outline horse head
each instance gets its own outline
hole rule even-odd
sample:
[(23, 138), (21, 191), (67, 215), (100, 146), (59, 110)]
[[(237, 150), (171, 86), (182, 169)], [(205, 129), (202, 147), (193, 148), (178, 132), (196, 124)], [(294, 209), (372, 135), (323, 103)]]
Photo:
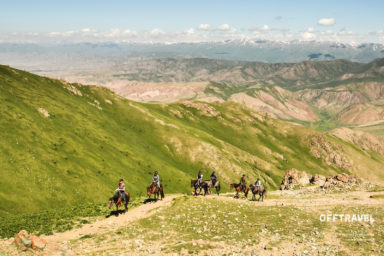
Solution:
[(230, 184), (230, 189), (234, 189), (235, 187), (233, 183)]
[(112, 206), (114, 201), (114, 199), (112, 196), (109, 200), (109, 206), (108, 204), (109, 210)]

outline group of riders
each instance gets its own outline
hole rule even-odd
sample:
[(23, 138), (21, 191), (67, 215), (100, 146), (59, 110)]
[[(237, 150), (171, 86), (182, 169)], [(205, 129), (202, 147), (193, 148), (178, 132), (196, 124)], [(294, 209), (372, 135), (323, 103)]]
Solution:
[[(120, 179), (119, 185), (117, 189), (116, 190), (121, 196), (124, 201), (127, 199), (126, 196), (126, 191), (124, 181), (123, 179)], [(159, 175), (157, 171), (155, 171), (153, 177), (152, 176), (152, 181), (153, 181), (151, 185), (153, 184), (156, 185), (158, 190), (160, 190), (161, 186), (160, 183), (160, 179)]]
[[(244, 191), (247, 186), (247, 177), (244, 173), (240, 179), (241, 191)], [(197, 180), (198, 184), (197, 185), (201, 187), (201, 186), (204, 182), (203, 177), (202, 170), (200, 170), (197, 176)], [(212, 180), (212, 184), (214, 187), (217, 181), (217, 176), (215, 172), (216, 171), (213, 171), (210, 177), (211, 182)], [(256, 188), (260, 188), (262, 186), (261, 182), (259, 178), (258, 177), (254, 185)]]
[[(246, 189), (247, 185), (247, 178), (246, 174), (243, 174), (240, 180), (241, 191), (244, 191)], [(258, 191), (262, 186), (261, 182), (259, 178), (257, 178), (256, 182), (254, 184), (255, 187)]]
[[(129, 193), (126, 192), (126, 187), (123, 179), (120, 179), (120, 181), (115, 195), (117, 195), (121, 197), (121, 201), (123, 201), (127, 203), (129, 200)], [(153, 176), (151, 185), (147, 188), (149, 189), (153, 187), (157, 192), (161, 192), (162, 197), (163, 197), (162, 188), (159, 175), (157, 171), (155, 171)], [(197, 180), (195, 184), (195, 190), (198, 186), (201, 189), (206, 181), (203, 180), (203, 177), (202, 170), (199, 170), (197, 177)], [(247, 189), (247, 177), (244, 173), (240, 179), (240, 191), (237, 192), (245, 192)], [(215, 171), (213, 171), (210, 176), (211, 186), (215, 188), (217, 184), (218, 186), (218, 179), (217, 175)], [(260, 179), (258, 178), (255, 183), (254, 187), (256, 191), (259, 191), (262, 186)]]

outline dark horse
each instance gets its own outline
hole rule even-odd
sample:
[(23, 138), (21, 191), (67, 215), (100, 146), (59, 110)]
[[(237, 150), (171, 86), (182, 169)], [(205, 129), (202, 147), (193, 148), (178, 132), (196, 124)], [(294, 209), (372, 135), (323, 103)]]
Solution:
[(125, 192), (126, 196), (126, 200), (124, 200), (123, 202), (121, 193), (120, 191), (116, 191), (114, 195), (114, 196), (109, 199), (109, 208), (111, 208), (114, 202), (116, 206), (116, 211), (119, 212), (119, 207), (124, 201), (125, 211), (129, 210), (127, 206), (130, 200), (130, 196), (129, 192)]
[(161, 197), (161, 201), (164, 197), (163, 187), (160, 183), (160, 188), (159, 190), (156, 182), (154, 182), (148, 187), (147, 188), (147, 194), (149, 198), (150, 198), (152, 194), (154, 194), (154, 198), (157, 199), (159, 198), (159, 193)]
[(211, 188), (215, 188), (216, 190), (217, 195), (219, 195), (219, 192), (221, 188), (220, 183), (219, 181), (216, 181), (215, 185), (213, 185), (213, 181), (211, 180), (206, 183), (208, 183), (209, 193), (211, 193)]
[(263, 203), (264, 196), (267, 197), (267, 192), (262, 184), (259, 189), (255, 186), (253, 184), (251, 185), (250, 186), (250, 190), (252, 191), (253, 197), (252, 195), (252, 200), (255, 201), (256, 199), (256, 195), (259, 195), (259, 197), (257, 201), (261, 201), (260, 200), (261, 197)]
[(249, 191), (249, 187), (248, 189), (247, 185), (243, 191), (241, 189), (241, 184), (237, 184), (234, 183), (230, 184), (230, 189), (235, 189), (236, 191), (236, 193), (235, 198), (239, 198), (239, 193), (242, 192), (244, 192), (245, 197), (247, 198), (248, 193)]
[[(208, 192), (209, 187), (207, 181), (202, 181), (204, 182), (200, 185), (198, 184), (198, 180), (191, 180), (191, 187), (194, 187), (194, 195), (196, 196), (201, 194), (201, 190), (204, 189), (204, 197)], [(199, 193), (197, 193), (197, 189), (199, 188)]]

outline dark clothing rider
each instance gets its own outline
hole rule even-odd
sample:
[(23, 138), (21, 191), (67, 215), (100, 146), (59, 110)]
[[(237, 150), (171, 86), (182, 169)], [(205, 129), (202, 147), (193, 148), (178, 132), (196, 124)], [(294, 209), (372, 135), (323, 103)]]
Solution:
[(244, 191), (247, 185), (246, 175), (244, 174), (243, 174), (240, 180), (241, 191)]
[(217, 181), (217, 176), (215, 172), (216, 171), (213, 171), (210, 177), (210, 178), (212, 182), (212, 186), (216, 186), (215, 185)]

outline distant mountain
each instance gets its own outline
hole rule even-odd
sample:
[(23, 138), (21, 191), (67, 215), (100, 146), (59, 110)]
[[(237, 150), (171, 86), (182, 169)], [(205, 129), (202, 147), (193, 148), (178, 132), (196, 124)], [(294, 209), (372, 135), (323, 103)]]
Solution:
[[(384, 81), (384, 59), (379, 59), (367, 64), (357, 63), (344, 60), (320, 61), (308, 61), (297, 63), (274, 63), (248, 62), (217, 60), (201, 58), (193, 58), (191, 59), (162, 59), (134, 61), (112, 66), (103, 70), (102, 75), (104, 79), (127, 81), (154, 82), (191, 82), (212, 81), (222, 83), (230, 83), (236, 85), (247, 85), (254, 84), (273, 85), (282, 87), (292, 91), (308, 88), (316, 88), (332, 86), (348, 83), (351, 81)], [(101, 70), (87, 71), (83, 70), (82, 73), (92, 75), (96, 73), (100, 74)], [(94, 82), (99, 83), (96, 79)]]
[(128, 60), (134, 60), (168, 58), (182, 59), (187, 58), (206, 58), (223, 60), (277, 63), (295, 63), (310, 60), (322, 60), (343, 59), (355, 62), (367, 63), (384, 56), (384, 45), (371, 43), (367, 44), (355, 45), (330, 42), (310, 42), (292, 41), (286, 42), (246, 39), (240, 40), (229, 40), (222, 42), (186, 43), (163, 44), (159, 43), (149, 44), (127, 43), (94, 43), (60, 44), (41, 45), (35, 44), (22, 44), (0, 43), (0, 64), (6, 64), (29, 70), (42, 70), (46, 71), (96, 67), (103, 64), (121, 64)]
[(308, 88), (317, 88), (332, 87), (352, 82), (375, 81), (384, 81), (384, 58), (376, 60), (366, 64), (341, 60), (319, 61), (306, 61), (298, 63), (271, 63), (236, 61), (219, 60), (200, 58), (176, 59), (159, 59), (128, 60), (123, 63), (115, 64), (102, 63), (97, 62), (92, 68), (84, 63), (84, 67), (78, 69), (45, 71), (41, 70), (34, 70), (36, 74), (63, 78), (67, 80), (95, 84), (120, 84), (125, 81), (148, 82), (203, 82), (212, 81), (222, 83), (230, 83), (236, 85), (248, 85), (257, 84), (278, 86), (293, 91)]

